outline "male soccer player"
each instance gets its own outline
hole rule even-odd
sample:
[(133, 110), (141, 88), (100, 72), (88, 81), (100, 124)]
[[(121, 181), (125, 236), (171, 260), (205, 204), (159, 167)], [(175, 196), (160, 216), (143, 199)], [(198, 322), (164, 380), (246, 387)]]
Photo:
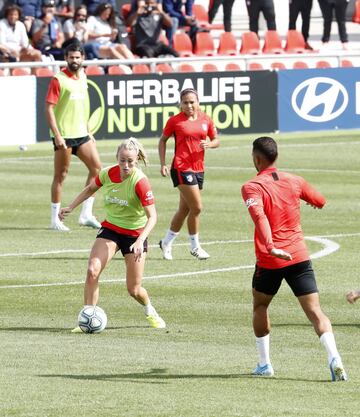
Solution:
[(300, 199), (315, 208), (322, 208), (325, 203), (325, 198), (302, 178), (292, 174), (278, 171), (275, 165), (278, 154), (276, 141), (269, 137), (260, 137), (253, 142), (253, 161), (258, 174), (255, 178), (244, 184), (241, 190), (243, 198), (255, 225), (255, 239), (256, 265), (252, 283), (253, 291), (253, 325), (259, 357), (259, 362), (252, 375), (272, 376), (274, 371), (270, 361), (269, 347), (270, 329), (270, 322), (268, 312), (268, 307), (281, 285), (282, 279), (286, 280), (318, 335), (327, 352), (332, 381), (339, 381), (348, 380), (337, 348), (330, 320), (321, 310), (315, 276), (302, 233), (300, 221)]
[[(55, 75), (50, 83), (46, 99), (46, 115), (50, 128), (50, 132), (54, 146), (54, 176), (51, 188), (51, 230), (67, 231), (70, 229), (58, 218), (61, 202), (62, 186), (68, 172), (72, 154), (76, 155), (85, 165), (88, 169), (87, 186), (96, 176), (101, 168), (101, 164), (94, 137), (89, 131), (88, 127), (89, 111), (89, 100), (86, 76), (82, 68), (82, 63), (84, 59), (84, 51), (81, 45), (77, 43), (73, 43), (66, 48), (65, 55), (67, 66), (64, 70)], [(83, 204), (78, 224), (95, 228), (100, 228), (101, 226), (92, 213), (94, 197), (90, 196)]]

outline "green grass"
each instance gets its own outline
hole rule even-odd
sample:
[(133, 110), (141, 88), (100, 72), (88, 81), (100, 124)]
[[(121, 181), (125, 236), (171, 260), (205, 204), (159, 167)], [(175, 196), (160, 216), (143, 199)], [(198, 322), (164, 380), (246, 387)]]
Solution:
[[(254, 258), (252, 241), (253, 225), (240, 197), (240, 185), (255, 174), (250, 155), (253, 136), (222, 137), (222, 147), (207, 153), (207, 170), (203, 197), (204, 209), (201, 220), (201, 239), (212, 258), (201, 263), (190, 256), (185, 228), (177, 240), (173, 263), (163, 261), (156, 245), (166, 230), (179, 198), (169, 179), (160, 178), (155, 139), (145, 141), (152, 165), (145, 170), (153, 185), (159, 218), (151, 237), (144, 283), (156, 307), (168, 324), (167, 329), (156, 331), (148, 327), (141, 308), (127, 295), (124, 283), (124, 263), (120, 255), (103, 272), (99, 305), (108, 313), (108, 328), (99, 335), (70, 334), (82, 304), (82, 294), (88, 254), (96, 233), (77, 225), (78, 211), (66, 221), (72, 232), (65, 234), (49, 231), (49, 199), (52, 176), (52, 152), (50, 143), (31, 145), (26, 153), (14, 147), (2, 147), (0, 154), (0, 262), (0, 350), (0, 416), (33, 417), (234, 417), (329, 417), (341, 415), (358, 417), (358, 394), (359, 311), (360, 305), (350, 306), (344, 299), (345, 291), (358, 286), (358, 256), (360, 250), (359, 199), (359, 138), (352, 132), (323, 132), (310, 134), (276, 135), (280, 148), (279, 167), (302, 175), (327, 196), (327, 204), (323, 211), (314, 210), (304, 204), (302, 210), (304, 235), (327, 237), (340, 245), (338, 251), (314, 261), (323, 309), (332, 321), (338, 345), (350, 378), (347, 383), (331, 383), (325, 351), (287, 286), (283, 284), (270, 309), (272, 324), (271, 356), (276, 375), (273, 379), (254, 378), (249, 375), (257, 360), (251, 321), (251, 280)], [(64, 188), (63, 204), (68, 203), (82, 188), (87, 171), (75, 158)], [(116, 141), (99, 141), (98, 146), (104, 166), (115, 163)], [(315, 253), (323, 248), (319, 243), (309, 241), (310, 252)], [(94, 209), (100, 220), (102, 216), (101, 200), (97, 198)]]

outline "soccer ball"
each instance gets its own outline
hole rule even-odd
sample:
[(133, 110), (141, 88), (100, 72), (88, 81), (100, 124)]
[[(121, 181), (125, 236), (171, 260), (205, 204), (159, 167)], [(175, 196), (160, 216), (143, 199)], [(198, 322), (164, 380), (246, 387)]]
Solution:
[(80, 312), (78, 318), (78, 324), (81, 330), (86, 333), (98, 333), (102, 332), (105, 328), (107, 324), (107, 316), (103, 309), (98, 306), (85, 306)]

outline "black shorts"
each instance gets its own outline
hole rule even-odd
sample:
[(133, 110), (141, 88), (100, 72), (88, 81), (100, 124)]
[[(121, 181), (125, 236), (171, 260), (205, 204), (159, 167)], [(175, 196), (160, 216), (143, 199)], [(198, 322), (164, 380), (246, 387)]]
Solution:
[[(117, 251), (120, 249), (123, 256), (130, 253), (134, 253), (130, 250), (130, 246), (137, 240), (137, 237), (127, 235), (118, 233), (106, 227), (102, 227), (98, 232), (96, 238), (101, 238), (110, 240), (116, 243), (118, 247)], [(143, 243), (144, 252), (147, 252), (148, 248), (147, 238)]]
[(175, 187), (176, 187), (181, 184), (188, 185), (198, 185), (200, 191), (203, 187), (204, 179), (204, 172), (203, 172), (181, 171), (173, 168), (171, 168), (171, 176), (174, 186)]
[[(72, 150), (72, 154), (75, 155), (76, 155), (79, 147), (90, 140), (90, 137), (88, 136), (84, 136), (86, 137), (67, 139), (65, 139), (65, 141), (67, 148), (71, 148)], [(54, 147), (54, 151), (58, 150), (59, 149), (55, 144), (55, 140), (53, 137), (52, 140)]]
[(257, 291), (270, 295), (275, 295), (278, 291), (284, 278), (292, 290), (295, 296), (299, 297), (300, 296), (318, 292), (318, 290), (312, 265), (310, 260), (309, 260), (278, 269), (267, 269), (259, 267), (256, 265), (252, 283), (252, 287)]

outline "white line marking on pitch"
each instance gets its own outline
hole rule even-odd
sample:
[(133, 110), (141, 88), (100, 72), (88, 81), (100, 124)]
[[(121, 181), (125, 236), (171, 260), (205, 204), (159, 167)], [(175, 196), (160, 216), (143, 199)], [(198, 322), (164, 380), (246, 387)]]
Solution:
[[(224, 268), (213, 269), (198, 271), (193, 271), (182, 273), (164, 274), (144, 277), (143, 280), (155, 280), (167, 278), (185, 277), (188, 276), (200, 275), (224, 272), (232, 272), (247, 269), (253, 269), (255, 265), (243, 265), (239, 266), (236, 266)], [(327, 256), (336, 251), (340, 248), (340, 245), (328, 239), (319, 237), (306, 237), (304, 238), (321, 244), (325, 247), (310, 256), (311, 259), (315, 259)], [(83, 285), (83, 281), (79, 281), (54, 283), (15, 285), (8, 285), (0, 286), (0, 289), (36, 288), (41, 287), (54, 287), (74, 285)], [(102, 283), (124, 282), (126, 278), (102, 280)], [(221, 242), (224, 243), (234, 243), (235, 241), (221, 241), (217, 242), (207, 242), (207, 244), (212, 244)], [(249, 239), (235, 242), (250, 242)], [(178, 244), (182, 246), (186, 244)]]

